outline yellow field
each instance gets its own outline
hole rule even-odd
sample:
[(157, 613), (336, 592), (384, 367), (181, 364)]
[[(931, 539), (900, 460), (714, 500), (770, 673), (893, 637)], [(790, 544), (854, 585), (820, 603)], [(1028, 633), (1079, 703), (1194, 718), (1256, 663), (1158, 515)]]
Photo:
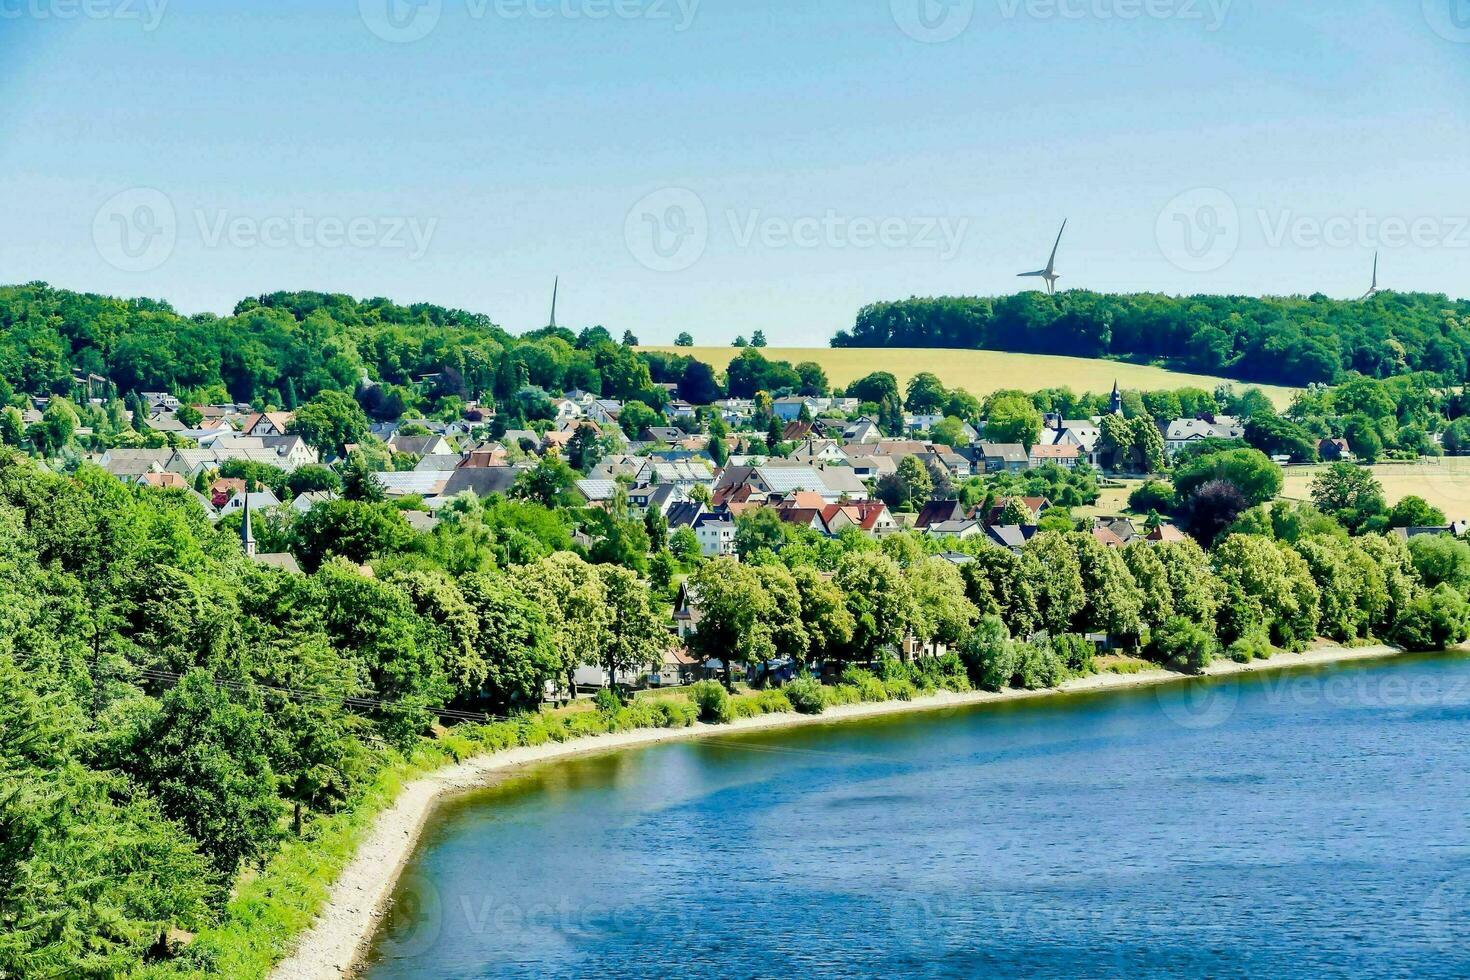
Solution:
[[(1226, 379), (1103, 360), (1040, 355), (950, 349), (768, 348), (761, 350), (769, 359), (795, 362), (814, 361), (822, 366), (833, 386), (844, 386), (879, 369), (893, 373), (903, 387), (914, 374), (933, 372), (947, 387), (959, 387), (981, 398), (999, 389), (1037, 390), (1050, 387), (1067, 387), (1080, 394), (1110, 391), (1115, 380), (1126, 390), (1162, 390), (1196, 387), (1212, 390)], [(651, 347), (646, 349), (695, 356), (722, 372), (740, 351), (730, 347)], [(1289, 405), (1295, 389), (1258, 385), (1280, 409)]]
[[(1385, 497), (1390, 505), (1409, 495), (1419, 496), (1445, 513), (1450, 521), (1470, 518), (1470, 457), (1444, 457), (1436, 460), (1422, 460), (1417, 463), (1389, 463), (1370, 467), (1384, 489)], [(1305, 500), (1310, 498), (1310, 484), (1323, 466), (1287, 467), (1282, 497), (1289, 499)]]

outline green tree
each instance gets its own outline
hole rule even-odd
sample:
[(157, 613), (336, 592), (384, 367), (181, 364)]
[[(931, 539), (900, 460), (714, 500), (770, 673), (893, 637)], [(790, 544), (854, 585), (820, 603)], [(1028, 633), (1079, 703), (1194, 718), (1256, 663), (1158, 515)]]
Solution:
[(1076, 551), (1068, 534), (1050, 531), (1039, 533), (1029, 541), (1023, 551), (1027, 572), (1036, 594), (1039, 625), (1055, 636), (1068, 632), (1075, 617), (1082, 612), (1086, 605), (1081, 568)]
[(917, 457), (911, 455), (903, 457), (897, 468), (897, 475), (904, 492), (905, 498), (901, 506), (916, 507), (929, 499), (934, 489), (933, 481), (927, 469)]
[(770, 507), (757, 507), (740, 514), (736, 519), (735, 545), (736, 553), (743, 559), (748, 559), (763, 549), (773, 552), (780, 551), (785, 539), (784, 524), (778, 513)]
[(920, 644), (943, 644), (956, 647), (968, 634), (980, 613), (967, 597), (965, 580), (956, 566), (943, 558), (931, 557), (913, 563), (907, 570), (907, 579), (912, 598), (912, 633)]
[(1371, 464), (1377, 461), (1383, 449), (1383, 440), (1377, 422), (1365, 415), (1358, 414), (1348, 417), (1345, 422), (1343, 434), (1357, 459), (1366, 464)]
[(1393, 631), (1393, 641), (1408, 650), (1420, 652), (1438, 651), (1463, 642), (1470, 637), (1470, 605), (1459, 591), (1443, 584), (1415, 599), (1401, 612)]
[(578, 427), (567, 446), (567, 460), (570, 466), (582, 474), (588, 473), (601, 458), (602, 450), (597, 432), (592, 426), (584, 424)]
[(491, 571), (468, 576), (462, 583), (463, 594), (474, 611), (477, 623), (476, 648), (483, 671), (480, 682), (490, 706), (499, 711), (534, 709), (541, 703), (548, 682), (562, 677), (565, 671), (542, 606), (524, 594), (502, 573)]
[(1322, 511), (1333, 517), (1353, 533), (1358, 533), (1383, 514), (1386, 508), (1381, 486), (1369, 470), (1352, 463), (1340, 462), (1330, 465), (1313, 480), (1310, 491), (1313, 503)]
[(1098, 451), (1107, 462), (1107, 468), (1114, 470), (1130, 468), (1135, 455), (1135, 431), (1131, 421), (1117, 415), (1107, 415), (1102, 418), (1099, 429)]
[(1152, 644), (1153, 655), (1162, 663), (1179, 665), (1192, 672), (1199, 673), (1212, 662), (1217, 645), (1215, 638), (1205, 629), (1184, 617), (1175, 617), (1166, 621), (1154, 634)]
[(343, 500), (336, 500), (319, 504), (298, 518), (293, 529), (293, 552), (304, 568), (313, 572), (331, 556), (339, 556), (356, 565), (365, 564), (379, 557), (396, 554), (407, 548), (415, 533), (397, 508), (390, 504)]
[(880, 659), (886, 650), (899, 647), (908, 631), (913, 616), (911, 591), (900, 567), (892, 558), (873, 552), (848, 552), (839, 560), (834, 579), (836, 586), (846, 595), (848, 610), (853, 620), (852, 659), (871, 661)]
[(1470, 544), (1448, 535), (1419, 535), (1410, 539), (1407, 544), (1414, 570), (1427, 587), (1432, 588), (1445, 584), (1462, 591), (1470, 588)]
[(948, 392), (936, 375), (928, 372), (920, 372), (911, 378), (907, 387), (907, 395), (903, 407), (909, 412), (915, 414), (939, 414), (948, 400)]
[(0, 445), (11, 447), (19, 447), (25, 439), (25, 428), (23, 418), (20, 411), (12, 406), (5, 406), (0, 412)]
[(124, 768), (158, 799), (164, 812), (187, 830), (221, 873), (233, 874), (240, 862), (262, 856), (272, 844), (281, 807), (275, 793), (275, 776), (267, 757), (264, 721), (258, 709), (239, 703), (201, 671), (188, 674), (162, 698), (157, 711), (141, 721), (134, 733), (122, 761)]
[(1043, 420), (1041, 414), (1029, 399), (1019, 396), (1003, 396), (993, 399), (989, 404), (985, 430), (986, 438), (992, 442), (1005, 443), (1020, 443), (1030, 450), (1039, 440)]
[(1040, 621), (1036, 594), (1028, 563), (1020, 556), (1005, 548), (986, 542), (972, 545), (967, 542), (968, 550), (975, 560), (960, 567), (965, 580), (967, 596), (983, 616), (999, 616), (1009, 631), (1017, 635), (1029, 635), (1037, 629)]
[(1439, 527), (1446, 526), (1446, 518), (1444, 512), (1428, 504), (1422, 497), (1410, 495), (1403, 498), (1389, 510), (1387, 524), (1389, 528)]
[(352, 397), (340, 391), (326, 390), (319, 392), (297, 410), (288, 428), (324, 455), (345, 456), (347, 445), (360, 443), (370, 430), (368, 420), (362, 409)]
[(519, 474), (510, 493), (513, 498), (550, 507), (571, 505), (575, 501), (574, 488), (577, 476), (575, 471), (555, 455), (547, 455), (534, 468)]
[(580, 665), (600, 665), (611, 614), (607, 604), (606, 586), (599, 569), (571, 553), (561, 552), (528, 566), (512, 570), (525, 595), (543, 610), (560, 674), (566, 678), (569, 690), (575, 690), (573, 675)]
[(1138, 587), (1120, 551), (1105, 546), (1089, 533), (1077, 533), (1070, 539), (1076, 552), (1086, 603), (1073, 620), (1073, 633), (1101, 632), (1134, 644), (1143, 632), (1142, 614), (1145, 597)]
[(1205, 484), (1217, 481), (1227, 482), (1237, 488), (1249, 505), (1268, 502), (1280, 493), (1284, 482), (1281, 469), (1259, 450), (1249, 449), (1234, 449), (1205, 454), (1180, 463), (1176, 468), (1174, 483), (1178, 498), (1183, 502)]
[(1001, 526), (1022, 526), (1032, 524), (1036, 518), (1021, 497), (1010, 497), (1005, 502), (995, 523)]
[(704, 564), (690, 576), (689, 583), (698, 602), (700, 621), (689, 641), (691, 652), (706, 662), (719, 661), (723, 666), (724, 681), (727, 689), (733, 689), (732, 663), (757, 664), (771, 660), (777, 648), (769, 626), (775, 616), (774, 602), (764, 587), (756, 569), (722, 556)]
[(849, 647), (853, 638), (854, 622), (842, 592), (835, 584), (809, 565), (798, 565), (791, 570), (800, 605), (800, 617), (807, 636), (808, 660), (798, 662), (803, 667), (812, 660), (821, 661), (840, 658)]
[(669, 643), (669, 635), (662, 618), (656, 614), (647, 589), (630, 569), (609, 565), (599, 565), (596, 570), (601, 578), (606, 607), (607, 619), (600, 650), (599, 663), (607, 673), (609, 684), (615, 684), (619, 675), (628, 674), (656, 666)]

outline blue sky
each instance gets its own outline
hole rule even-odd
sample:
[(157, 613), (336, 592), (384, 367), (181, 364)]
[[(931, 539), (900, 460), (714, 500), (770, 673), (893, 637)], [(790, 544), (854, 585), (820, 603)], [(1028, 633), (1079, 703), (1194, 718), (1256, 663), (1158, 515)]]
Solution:
[(711, 344), (760, 328), (778, 345), (821, 345), (865, 303), (914, 295), (1007, 293), (1036, 285), (1014, 274), (1042, 266), (1062, 218), (1071, 220), (1058, 263), (1063, 286), (1125, 291), (1361, 294), (1381, 249), (1384, 286), (1465, 295), (1470, 261), (1470, 0), (806, 0), (35, 0), (0, 1), (0, 282), (42, 279), (69, 288), (166, 298), (182, 311), (228, 311), (240, 297), (278, 289), (324, 289), (484, 311), (514, 332), (544, 324), (553, 275), (562, 276), (561, 322), (632, 330), (645, 342), (667, 342), (682, 329)]

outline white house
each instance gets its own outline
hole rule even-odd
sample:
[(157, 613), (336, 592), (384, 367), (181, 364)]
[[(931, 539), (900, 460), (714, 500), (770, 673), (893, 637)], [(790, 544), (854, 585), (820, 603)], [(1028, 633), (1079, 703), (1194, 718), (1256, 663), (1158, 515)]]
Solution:
[(710, 558), (735, 555), (735, 540), (736, 524), (729, 519), (705, 519), (695, 527), (695, 533), (703, 555)]

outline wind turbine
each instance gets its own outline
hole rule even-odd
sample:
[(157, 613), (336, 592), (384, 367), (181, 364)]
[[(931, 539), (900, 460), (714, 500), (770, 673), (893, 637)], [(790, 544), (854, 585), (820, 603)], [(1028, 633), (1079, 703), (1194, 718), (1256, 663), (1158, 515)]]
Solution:
[(554, 279), (554, 285), (549, 324), (553, 329), (557, 326), (556, 319), (556, 310), (559, 287), (559, 275)]
[(1055, 262), (1058, 248), (1067, 224), (1067, 220), (1064, 220), (1048, 262), (1045, 268), (1038, 271), (1019, 274), (1018, 277), (1033, 277), (1042, 278), (1045, 282), (1048, 295), (1053, 295), (1055, 290), (1055, 283), (1060, 277), (1055, 271)]
[(1368, 300), (1384, 291), (1378, 287), (1378, 273), (1379, 253), (1375, 252), (1372, 284), (1369, 290), (1360, 298), (1360, 302)]

